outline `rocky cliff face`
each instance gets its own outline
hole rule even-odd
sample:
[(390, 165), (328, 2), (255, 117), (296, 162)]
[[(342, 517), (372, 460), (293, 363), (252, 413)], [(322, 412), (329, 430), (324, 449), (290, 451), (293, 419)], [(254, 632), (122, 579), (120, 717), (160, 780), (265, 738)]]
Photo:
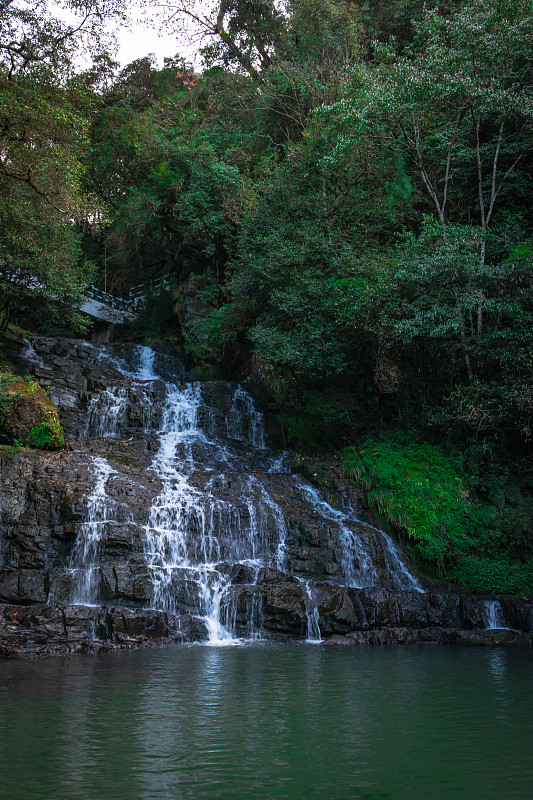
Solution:
[(63, 452), (27, 451), (4, 455), (1, 462), (0, 607), (0, 655), (13, 656), (100, 650), (198, 640), (220, 635), (295, 637), (313, 636), (313, 620), (327, 642), (356, 644), (402, 642), (531, 643), (533, 607), (524, 601), (504, 599), (496, 606), (481, 598), (422, 591), (400, 550), (388, 537), (360, 520), (350, 506), (350, 491), (339, 475), (331, 477), (324, 493), (305, 481), (291, 457), (265, 448), (261, 416), (240, 388), (220, 380), (192, 388), (184, 367), (169, 356), (157, 355), (157, 377), (144, 372), (134, 345), (100, 349), (75, 340), (36, 339), (30, 344), (13, 345), (12, 360), (20, 374), (33, 373), (57, 405), (68, 445)]

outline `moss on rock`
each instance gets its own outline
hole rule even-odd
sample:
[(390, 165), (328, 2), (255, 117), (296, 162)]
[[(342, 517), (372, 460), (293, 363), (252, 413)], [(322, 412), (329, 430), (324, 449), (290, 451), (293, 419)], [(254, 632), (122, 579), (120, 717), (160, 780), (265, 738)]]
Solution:
[(57, 408), (47, 393), (35, 379), (18, 377), (7, 370), (0, 372), (0, 442), (47, 450), (58, 450), (65, 447), (64, 433), (60, 422)]

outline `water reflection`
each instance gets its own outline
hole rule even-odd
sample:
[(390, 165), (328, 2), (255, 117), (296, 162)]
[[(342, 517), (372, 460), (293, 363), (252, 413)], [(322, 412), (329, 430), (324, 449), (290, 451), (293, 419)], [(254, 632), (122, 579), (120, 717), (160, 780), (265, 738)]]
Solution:
[(344, 800), (348, 798), (392, 798), (396, 800), (525, 800), (531, 798), (533, 728), (530, 711), (531, 652), (527, 651), (475, 651), (434, 647), (423, 648), (327, 649), (302, 644), (286, 646), (261, 644), (234, 648), (179, 647), (150, 652), (120, 654), (110, 657), (60, 659), (31, 664), (0, 664), (0, 712), (3, 722), (0, 738), (0, 795), (18, 800), (230, 800)]
[(507, 657), (507, 653), (502, 650), (492, 650), (487, 652), (487, 660), (490, 672), (497, 683), (501, 683), (505, 678)]

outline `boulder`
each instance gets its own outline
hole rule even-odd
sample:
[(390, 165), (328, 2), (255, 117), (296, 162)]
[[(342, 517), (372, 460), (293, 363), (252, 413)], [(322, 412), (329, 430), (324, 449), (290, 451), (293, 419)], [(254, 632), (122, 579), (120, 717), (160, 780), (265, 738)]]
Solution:
[(58, 409), (42, 386), (33, 378), (26, 379), (14, 376), (8, 372), (0, 372), (0, 441), (21, 446), (46, 450), (59, 450), (65, 446), (65, 437), (59, 418)]

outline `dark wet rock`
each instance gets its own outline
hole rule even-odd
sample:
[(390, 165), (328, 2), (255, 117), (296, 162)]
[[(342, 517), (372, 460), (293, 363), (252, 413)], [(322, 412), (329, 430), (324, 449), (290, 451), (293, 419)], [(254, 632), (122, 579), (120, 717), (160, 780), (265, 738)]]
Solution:
[(205, 621), (197, 616), (184, 614), (174, 617), (176, 624), (173, 634), (173, 639), (184, 643), (189, 642), (193, 643), (198, 642), (205, 642), (208, 638), (208, 633)]
[[(245, 564), (238, 564), (230, 566), (228, 573), (230, 580), (233, 585), (252, 584), (256, 582), (257, 574), (257, 570), (252, 566)], [(218, 564), (217, 567), (219, 569)]]
[(266, 567), (268, 568), (261, 568), (258, 574), (257, 581), (258, 585), (265, 585), (279, 583), (292, 583), (297, 584), (298, 582), (296, 578), (292, 577), (281, 571), (276, 569)]
[(275, 626), (265, 626), (264, 601), (260, 588), (255, 585), (231, 586), (226, 593), (222, 605), (222, 618), (226, 624), (230, 624), (235, 631), (237, 636), (248, 639), (265, 638), (285, 639), (290, 638), (291, 634), (284, 633), (283, 630), (277, 630)]
[[(425, 642), (431, 631), (471, 630), (485, 635), (483, 616), (484, 599), (441, 593), (395, 592), (381, 588), (363, 589), (352, 589), (329, 584), (317, 584), (312, 591), (313, 600), (318, 608), (320, 629), (323, 636), (328, 637), (332, 635), (387, 630), (426, 631), (422, 636)], [(302, 625), (302, 611), (306, 606), (305, 590), (301, 584), (292, 584), (273, 573), (277, 580), (273, 585), (258, 583), (264, 598), (264, 623), (265, 629), (293, 633)], [(531, 604), (508, 600), (508, 606), (521, 614), (523, 627), (517, 629), (527, 632), (527, 614), (531, 614)], [(442, 633), (435, 634), (432, 641), (448, 641)], [(468, 618), (461, 615), (467, 602), (469, 610)], [(475, 619), (479, 620), (476, 627), (470, 627)]]
[(205, 624), (201, 619), (186, 615), (176, 616), (157, 611), (114, 607), (36, 605), (26, 606), (0, 605), (0, 657), (31, 657), (81, 652), (98, 652), (179, 642), (193, 642), (206, 640), (207, 636)]
[(46, 603), (48, 596), (48, 589), (45, 585), (46, 573), (37, 570), (24, 569), (14, 572), (0, 572), (0, 598), (1, 602), (26, 604), (33, 603)]
[(457, 595), (428, 592), (424, 593), (415, 591), (395, 592), (381, 588), (350, 590), (356, 612), (356, 628), (364, 629), (401, 626), (417, 628), (432, 626), (456, 627), (462, 623), (459, 611), (459, 599)]
[[(350, 630), (365, 630), (403, 627), (411, 629), (465, 627), (460, 613), (461, 599), (458, 595), (428, 592), (424, 593), (414, 591), (396, 592), (381, 588), (355, 589), (341, 589), (319, 585), (316, 590), (326, 593), (327, 599), (318, 602), (321, 629), (326, 633), (340, 632), (348, 626)], [(480, 620), (482, 601), (478, 601)], [(482, 623), (477, 627), (485, 627)]]
[(460, 607), (461, 627), (465, 629), (475, 629), (484, 627), (483, 608), (483, 604), (479, 602), (479, 600), (473, 597), (463, 596), (460, 600), (459, 609)]
[(450, 643), (462, 644), (474, 646), (516, 646), (533, 645), (533, 636), (528, 633), (504, 629), (497, 629), (493, 630), (459, 630), (455, 632), (456, 638)]
[(144, 563), (136, 564), (117, 564), (106, 569), (103, 575), (114, 599), (120, 598), (126, 603), (138, 603), (145, 604), (149, 602), (152, 596), (152, 586), (149, 571)]
[(175, 607), (187, 613), (194, 614), (195, 610), (203, 614), (207, 613), (207, 609), (203, 605), (203, 599), (199, 591), (198, 583), (192, 579), (190, 574), (185, 570), (175, 570), (172, 576), (170, 591)]
[(305, 635), (307, 624), (305, 594), (305, 590), (300, 584), (287, 581), (285, 583), (275, 584), (265, 584), (263, 588), (263, 623), (266, 630), (288, 633), (298, 636)]
[(502, 613), (507, 625), (511, 628), (517, 630), (521, 630), (529, 633), (533, 632), (533, 603), (521, 599), (501, 597), (500, 601), (500, 605)]
[(335, 507), (342, 508), (349, 506), (356, 507), (360, 506), (363, 498), (363, 492), (361, 487), (356, 485), (351, 481), (347, 481), (342, 462), (326, 461), (318, 458), (306, 456), (292, 460), (293, 471), (321, 490), (328, 502)]
[(355, 631), (343, 636), (339, 635), (332, 636), (324, 640), (323, 644), (327, 646), (383, 645), (406, 644), (455, 644), (475, 646), (533, 646), (533, 635), (526, 633), (504, 630), (480, 630), (474, 631), (457, 629), (435, 628), (409, 628), (401, 627), (362, 631)]

